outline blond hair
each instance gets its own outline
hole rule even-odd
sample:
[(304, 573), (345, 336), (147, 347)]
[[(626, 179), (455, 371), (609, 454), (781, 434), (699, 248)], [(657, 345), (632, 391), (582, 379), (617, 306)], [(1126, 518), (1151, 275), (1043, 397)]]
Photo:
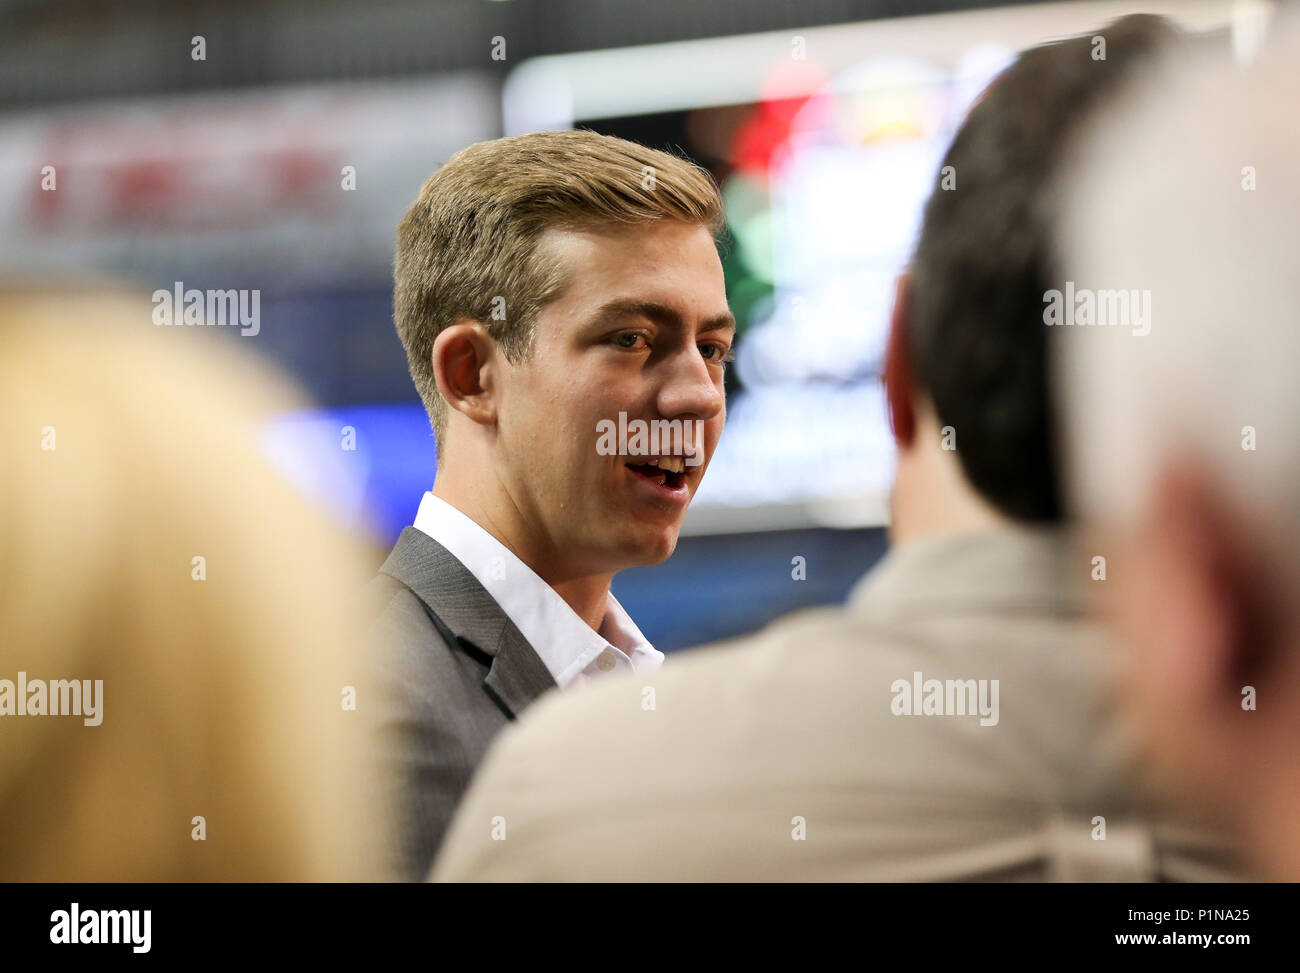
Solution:
[(398, 227), (395, 270), (394, 317), (413, 379), (441, 448), (447, 409), (437, 388), (431, 352), (437, 335), (460, 317), (481, 322), (512, 363), (529, 355), (537, 313), (562, 293), (566, 283), (559, 267), (539, 255), (536, 244), (543, 230), (609, 224), (632, 224), (667, 219), (702, 225), (715, 235), (723, 223), (722, 201), (709, 173), (686, 160), (624, 140), (581, 130), (530, 134), (476, 143), (457, 153), (426, 181)]
[(0, 679), (103, 680), (98, 726), (76, 716), (0, 715), (0, 881), (302, 881), (377, 877), (367, 865), (377, 844), (364, 807), (364, 737), (342, 702), (348, 685), (367, 703), (345, 607), (367, 577), (369, 553), (271, 469), (256, 438), (267, 416), (302, 403), (269, 370), (231, 350), (232, 341), (191, 329), (155, 329), (147, 298), (91, 292), (57, 299), (0, 294), (0, 435), (6, 462), (0, 481)]

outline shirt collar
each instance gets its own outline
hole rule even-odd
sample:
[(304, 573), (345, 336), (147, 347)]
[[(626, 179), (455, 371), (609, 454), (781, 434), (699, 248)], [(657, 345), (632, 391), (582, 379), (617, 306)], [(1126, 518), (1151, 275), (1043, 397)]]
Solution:
[(606, 612), (599, 631), (593, 630), (547, 583), (486, 529), (447, 502), (426, 491), (413, 525), (443, 546), (475, 576), (527, 640), (561, 689), (569, 685), (601, 652), (613, 647), (627, 655), (636, 671), (658, 668), (665, 658), (646, 638), (611, 593), (607, 595)]

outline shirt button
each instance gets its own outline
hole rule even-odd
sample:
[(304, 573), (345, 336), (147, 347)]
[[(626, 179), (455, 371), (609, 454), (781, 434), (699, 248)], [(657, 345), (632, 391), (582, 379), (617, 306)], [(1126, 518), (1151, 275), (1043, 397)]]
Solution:
[(606, 672), (614, 668), (616, 663), (613, 654), (607, 650), (598, 655), (596, 662), (599, 669)]

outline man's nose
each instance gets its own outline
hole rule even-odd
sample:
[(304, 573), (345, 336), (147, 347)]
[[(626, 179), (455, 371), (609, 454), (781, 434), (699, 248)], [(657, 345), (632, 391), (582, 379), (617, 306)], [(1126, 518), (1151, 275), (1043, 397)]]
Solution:
[(658, 411), (666, 418), (709, 420), (718, 415), (725, 407), (725, 397), (716, 376), (697, 348), (692, 347), (689, 351), (674, 356), (671, 362), (665, 363), (666, 373), (658, 395)]

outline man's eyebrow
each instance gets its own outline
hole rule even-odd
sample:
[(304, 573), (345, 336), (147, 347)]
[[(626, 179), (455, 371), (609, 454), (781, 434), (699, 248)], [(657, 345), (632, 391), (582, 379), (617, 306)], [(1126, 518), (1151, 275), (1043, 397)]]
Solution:
[(721, 330), (725, 330), (735, 332), (737, 326), (734, 316), (729, 312), (724, 314), (718, 315), (707, 320), (700, 329), (701, 333)]
[[(602, 324), (624, 316), (639, 315), (664, 326), (682, 328), (684, 324), (679, 313), (674, 309), (657, 302), (632, 299), (617, 299), (605, 303), (597, 310), (592, 319), (593, 323)], [(699, 329), (700, 333), (719, 330), (735, 330), (736, 324), (733, 314), (729, 312), (708, 318)]]

